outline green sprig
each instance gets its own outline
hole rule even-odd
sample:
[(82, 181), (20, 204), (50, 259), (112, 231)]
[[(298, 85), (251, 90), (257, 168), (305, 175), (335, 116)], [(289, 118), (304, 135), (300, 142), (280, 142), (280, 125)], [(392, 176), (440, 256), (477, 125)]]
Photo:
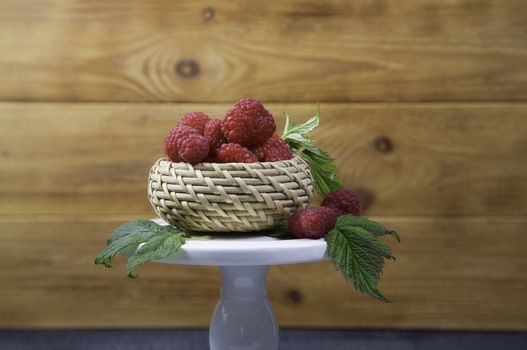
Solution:
[(136, 220), (124, 224), (115, 229), (107, 240), (107, 247), (96, 256), (95, 260), (95, 264), (100, 264), (107, 267), (111, 267), (113, 257), (119, 254), (127, 251), (140, 244), (143, 244), (140, 248), (135, 250), (128, 258), (126, 268), (128, 277), (134, 277), (133, 272), (137, 267), (146, 262), (163, 258), (168, 256), (178, 251), (180, 247), (184, 244), (186, 235), (182, 230), (172, 226), (161, 226), (150, 220)]
[(326, 236), (328, 256), (337, 269), (342, 273), (346, 280), (352, 282), (356, 289), (377, 299), (385, 302), (389, 302), (379, 290), (377, 286), (384, 264), (384, 259), (390, 259), (395, 260), (390, 248), (385, 242), (379, 240), (378, 237), (386, 235), (390, 235), (400, 241), (399, 237), (396, 232), (385, 228), (383, 225), (367, 219), (366, 217), (358, 217), (350, 215), (345, 215), (339, 217), (335, 226)]
[(289, 230), (288, 225), (288, 220), (283, 220), (275, 227), (273, 229), (264, 231), (263, 234), (264, 234), (270, 237), (280, 239), (293, 239), (295, 238)]
[(316, 147), (308, 134), (320, 125), (320, 112), (318, 104), (316, 115), (304, 123), (299, 125), (294, 124), (290, 117), (286, 113), (286, 122), (282, 138), (289, 146), (293, 152), (305, 161), (309, 165), (314, 182), (315, 189), (320, 195), (325, 195), (331, 191), (342, 186), (334, 161), (328, 153)]

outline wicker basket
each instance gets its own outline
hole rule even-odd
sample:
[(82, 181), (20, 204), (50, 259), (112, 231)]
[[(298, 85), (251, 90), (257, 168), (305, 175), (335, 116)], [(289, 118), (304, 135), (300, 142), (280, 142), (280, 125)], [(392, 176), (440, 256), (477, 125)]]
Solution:
[(148, 197), (156, 213), (168, 223), (191, 231), (206, 232), (248, 232), (272, 228), (298, 210), (308, 207), (313, 194), (313, 180), (308, 166), (300, 157), (285, 161), (252, 163), (201, 163), (193, 165), (186, 163), (176, 163), (163, 159), (158, 160), (150, 170), (148, 189)]

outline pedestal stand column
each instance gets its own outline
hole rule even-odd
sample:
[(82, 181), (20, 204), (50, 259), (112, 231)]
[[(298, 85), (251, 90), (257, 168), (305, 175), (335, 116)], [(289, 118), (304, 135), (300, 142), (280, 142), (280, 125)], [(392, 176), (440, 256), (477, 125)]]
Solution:
[(279, 345), (278, 326), (270, 303), (267, 297), (265, 285), (268, 266), (220, 266), (222, 282), (221, 298), (216, 307), (211, 321), (209, 338), (210, 350), (278, 350)]

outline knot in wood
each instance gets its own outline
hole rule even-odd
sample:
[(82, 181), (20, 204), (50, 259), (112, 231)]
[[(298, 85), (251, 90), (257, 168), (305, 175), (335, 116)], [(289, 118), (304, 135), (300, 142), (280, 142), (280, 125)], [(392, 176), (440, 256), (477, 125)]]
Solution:
[(203, 9), (202, 13), (202, 17), (204, 21), (209, 21), (213, 19), (215, 14), (214, 9), (211, 7), (207, 7)]
[(198, 64), (195, 60), (191, 59), (182, 59), (177, 63), (176, 67), (176, 71), (178, 75), (184, 78), (190, 78), (194, 77), (198, 75), (200, 70)]
[(295, 289), (294, 289), (287, 291), (287, 295), (290, 301), (296, 304), (300, 303), (301, 302), (303, 298), (302, 294), (299, 290)]
[(386, 136), (380, 136), (375, 139), (373, 144), (375, 149), (380, 152), (383, 153), (389, 153), (393, 151), (394, 146), (392, 140)]

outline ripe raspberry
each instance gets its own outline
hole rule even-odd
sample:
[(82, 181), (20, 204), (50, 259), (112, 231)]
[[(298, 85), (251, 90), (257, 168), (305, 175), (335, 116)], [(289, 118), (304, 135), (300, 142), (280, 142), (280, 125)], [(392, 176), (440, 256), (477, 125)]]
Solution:
[(180, 120), (180, 121), (178, 125), (191, 127), (197, 130), (203, 135), (205, 125), (207, 124), (210, 119), (207, 115), (201, 112), (191, 112), (187, 114)]
[(338, 211), (339, 215), (350, 214), (356, 216), (361, 216), (361, 206), (358, 195), (355, 191), (348, 189), (341, 188), (332, 191), (325, 197), (320, 206), (331, 208)]
[(274, 135), (263, 144), (252, 149), (253, 153), (257, 156), (260, 161), (275, 162), (273, 161), (285, 160), (293, 158), (293, 155), (287, 144), (283, 141), (279, 135)]
[(237, 143), (243, 146), (252, 147), (262, 144), (273, 135), (276, 129), (276, 125), (272, 116), (263, 106), (260, 101), (252, 98), (239, 99), (235, 104), (227, 113), (222, 123), (222, 130), (226, 138), (229, 143)]
[(206, 124), (204, 128), (203, 135), (209, 140), (210, 148), (210, 154), (215, 155), (222, 144), (226, 143), (226, 140), (221, 129), (222, 122), (216, 119), (212, 119)]
[(189, 134), (185, 136), (178, 139), (177, 144), (178, 151), (180, 158), (184, 161), (189, 163), (194, 164), (201, 162), (208, 157), (209, 151), (209, 143), (207, 138), (199, 134)]
[(319, 207), (315, 208), (309, 208), (296, 213), (289, 219), (289, 231), (297, 238), (309, 238), (316, 239), (324, 237), (335, 225), (338, 216), (336, 211), (332, 209), (324, 207)]
[(236, 162), (241, 163), (249, 163), (258, 162), (258, 158), (248, 149), (238, 144), (232, 143), (222, 144), (217, 153), (216, 161), (222, 163)]
[(179, 140), (189, 135), (194, 134), (200, 134), (197, 130), (189, 127), (183, 126), (177, 126), (169, 131), (165, 138), (164, 143), (164, 149), (165, 153), (171, 161), (176, 162), (181, 162), (182, 160), (179, 155), (178, 148), (178, 140)]

